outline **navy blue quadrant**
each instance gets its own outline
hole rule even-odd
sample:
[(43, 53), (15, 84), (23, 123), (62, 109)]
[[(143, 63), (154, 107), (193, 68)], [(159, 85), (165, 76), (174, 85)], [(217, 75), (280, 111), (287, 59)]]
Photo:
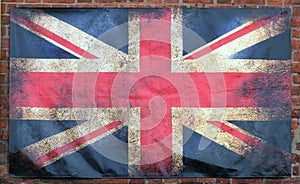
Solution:
[(11, 25), (10, 34), (13, 35), (19, 35), (17, 36), (11, 36), (10, 41), (10, 57), (13, 58), (61, 58), (59, 59), (68, 58), (77, 58), (77, 57), (67, 52), (53, 44), (44, 39), (40, 37), (12, 22), (11, 21), (10, 27)]
[[(253, 9), (221, 9), (214, 10), (208, 9), (203, 9), (199, 11), (195, 9), (183, 9), (183, 25), (184, 29), (188, 29), (191, 31), (183, 31), (183, 40), (184, 50), (183, 54), (185, 55), (194, 50), (210, 42), (223, 35), (248, 22), (251, 20), (255, 20), (259, 18), (266, 18), (266, 17), (282, 13), (283, 9), (264, 9), (264, 11), (257, 10)], [(261, 44), (252, 46), (251, 48), (240, 52), (232, 57), (236, 59), (289, 59), (290, 57), (289, 45), (285, 45), (285, 48), (283, 48), (281, 43), (289, 43), (290, 37), (290, 26), (287, 20), (286, 25), (287, 31), (281, 35), (270, 39)], [(290, 11), (286, 9), (283, 11), (287, 11), (288, 15), (290, 15)], [(189, 38), (194, 36), (194, 39)], [(190, 34), (192, 31), (194, 35)], [(197, 39), (197, 43), (193, 43), (196, 41)]]
[[(73, 127), (83, 122), (71, 121), (32, 121), (10, 120), (10, 132), (11, 139), (10, 140), (10, 161), (11, 165), (10, 172), (13, 177), (21, 176), (34, 177), (34, 176), (45, 177), (90, 177), (95, 178), (99, 177), (128, 176), (128, 152), (127, 148), (128, 136), (128, 128), (125, 127), (77, 151), (41, 169), (34, 168), (34, 165), (30, 165), (28, 158), (24, 155), (20, 156), (20, 152), (23, 148), (39, 141), (43, 139), (61, 132)], [(109, 153), (105, 152), (105, 154), (100, 150), (104, 148), (114, 156), (111, 159)], [(22, 167), (22, 163), (17, 159), (23, 159), (28, 165)], [(112, 159), (115, 158), (119, 158), (123, 161), (121, 162)]]
[(107, 44), (116, 48), (128, 54), (128, 9), (72, 9), (68, 9), (68, 14), (64, 13), (67, 9), (46, 9), (45, 12), (73, 26), (100, 40)]
[[(190, 129), (184, 127), (184, 147), (183, 151), (184, 159), (184, 175), (192, 177), (194, 173), (198, 173), (197, 175), (201, 177), (231, 177), (264, 176), (266, 175), (271, 176), (281, 176), (290, 173), (290, 163), (286, 162), (285, 158), (277, 157), (276, 153), (271, 153), (271, 149), (268, 155), (261, 155), (261, 152), (254, 152), (245, 158), (204, 137), (201, 135), (194, 132)], [(232, 123), (254, 135), (264, 140), (268, 145), (272, 145), (282, 151), (288, 153), (290, 152), (290, 133), (289, 135), (290, 122), (288, 121), (260, 122), (252, 121), (236, 121)], [(265, 168), (267, 163), (275, 168), (276, 164), (281, 163), (282, 170), (270, 170), (270, 168)], [(272, 163), (276, 157), (276, 163)], [(282, 173), (287, 172), (289, 173)]]
[(290, 45), (286, 45), (283, 47), (281, 43), (284, 42), (288, 41), (290, 38), (290, 29), (288, 29), (288, 30), (272, 38), (273, 39), (268, 39), (262, 42), (248, 48), (237, 53), (230, 57), (230, 58), (237, 59), (261, 59), (280, 60), (288, 60), (291, 58), (290, 51)]

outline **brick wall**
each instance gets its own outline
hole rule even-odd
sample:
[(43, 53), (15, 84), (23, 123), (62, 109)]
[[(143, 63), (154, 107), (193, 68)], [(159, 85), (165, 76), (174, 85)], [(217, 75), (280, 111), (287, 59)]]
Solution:
[[(300, 183), (300, 125), (298, 128), (300, 113), (300, 0), (2, 0), (1, 7), (1, 51), (0, 74), (0, 183), (16, 183), (20, 182), (31, 183), (117, 183), (195, 183), (234, 183)], [(87, 180), (75, 179), (71, 180), (55, 179), (13, 179), (9, 178), (8, 161), (8, 141), (9, 137), (8, 132), (8, 80), (9, 44), (9, 16), (11, 7), (61, 8), (88, 8), (105, 7), (109, 8), (113, 7), (126, 8), (142, 7), (146, 8), (151, 7), (184, 7), (219, 8), (255, 8), (278, 7), (292, 8), (292, 39), (291, 44), (293, 81), (292, 92), (292, 134), (293, 140), (292, 145), (292, 177), (284, 179), (268, 179), (264, 178), (252, 179), (237, 179), (207, 178), (181, 179), (183, 178), (171, 179), (101, 179)]]

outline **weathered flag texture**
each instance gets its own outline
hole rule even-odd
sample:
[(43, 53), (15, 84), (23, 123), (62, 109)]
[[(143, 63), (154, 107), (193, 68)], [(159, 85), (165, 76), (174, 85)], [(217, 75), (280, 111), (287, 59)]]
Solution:
[(290, 10), (286, 9), (11, 9), (10, 86), (10, 173), (12, 177), (77, 177), (90, 178), (113, 177), (274, 177), (290, 175), (290, 111), (291, 107), (290, 87), (291, 83), (290, 62)]

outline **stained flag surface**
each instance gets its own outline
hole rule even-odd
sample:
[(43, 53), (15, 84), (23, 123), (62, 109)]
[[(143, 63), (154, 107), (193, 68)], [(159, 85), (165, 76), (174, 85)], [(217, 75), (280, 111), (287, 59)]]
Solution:
[(11, 10), (10, 39), (10, 118), (9, 122), (10, 138), (10, 173), (12, 177), (70, 177), (87, 178), (120, 177), (274, 177), (290, 176), (290, 119), (291, 100), (290, 89), (291, 82), (290, 41), (290, 9), (284, 9), (32, 9), (15, 8)]

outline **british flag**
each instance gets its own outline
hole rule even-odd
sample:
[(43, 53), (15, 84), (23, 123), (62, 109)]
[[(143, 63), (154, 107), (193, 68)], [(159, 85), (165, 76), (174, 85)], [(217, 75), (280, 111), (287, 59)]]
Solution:
[(107, 177), (247, 177), (266, 176), (270, 177), (290, 175), (290, 88), (291, 82), (290, 63), (290, 11), (286, 9), (36, 9), (25, 9), (17, 8), (11, 10), (10, 41), (10, 172), (13, 177), (88, 177), (92, 178)]

